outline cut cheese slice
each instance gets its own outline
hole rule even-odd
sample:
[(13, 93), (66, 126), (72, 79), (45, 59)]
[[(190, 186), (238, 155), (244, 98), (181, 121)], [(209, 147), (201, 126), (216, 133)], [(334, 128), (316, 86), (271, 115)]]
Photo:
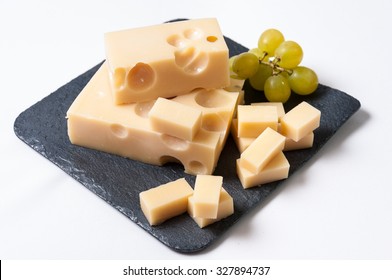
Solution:
[(187, 182), (184, 178), (179, 179), (142, 192), (139, 195), (141, 208), (150, 225), (157, 225), (171, 218), (186, 212), (188, 205), (188, 198), (192, 195), (193, 191), (192, 187)]
[(258, 173), (253, 173), (243, 166), (241, 161), (238, 158), (237, 162), (237, 173), (241, 183), (244, 189), (253, 187), (275, 181), (284, 179), (288, 177), (290, 165), (282, 151), (280, 152)]

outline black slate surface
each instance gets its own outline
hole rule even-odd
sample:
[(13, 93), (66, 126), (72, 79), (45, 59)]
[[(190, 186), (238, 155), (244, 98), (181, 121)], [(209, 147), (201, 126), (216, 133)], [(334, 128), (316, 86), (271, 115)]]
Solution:
[[(234, 199), (235, 213), (226, 219), (202, 229), (186, 214), (174, 218), (158, 226), (150, 227), (141, 210), (139, 204), (139, 193), (144, 190), (183, 177), (193, 186), (195, 177), (183, 173), (183, 167), (177, 164), (170, 164), (160, 167), (150, 165), (89, 149), (72, 145), (68, 139), (65, 115), (70, 105), (93, 75), (98, 70), (99, 64), (71, 81), (20, 114), (15, 121), (14, 128), (16, 135), (32, 148), (55, 164), (95, 194), (107, 202), (160, 241), (172, 249), (183, 253), (187, 253), (199, 251), (209, 246), (248, 212), (261, 203), (279, 186), (282, 181), (268, 184), (250, 189), (244, 190), (236, 176), (235, 160), (240, 156), (230, 136), (221, 156), (215, 174), (224, 176), (224, 186)], [(292, 96), (289, 102), (285, 105), (287, 111), (303, 100), (305, 100), (320, 110), (322, 114), (320, 127), (316, 130), (313, 148), (305, 150), (287, 152), (286, 155), (290, 163), (290, 175), (297, 171), (306, 162), (319, 151), (322, 147), (335, 133), (360, 107), (359, 101), (343, 92), (321, 84), (315, 93), (307, 98)], [(256, 92), (246, 83), (244, 87), (246, 94), (246, 102), (263, 101), (263, 96), (260, 92)], [(226, 37), (231, 56), (247, 50), (246, 48)]]

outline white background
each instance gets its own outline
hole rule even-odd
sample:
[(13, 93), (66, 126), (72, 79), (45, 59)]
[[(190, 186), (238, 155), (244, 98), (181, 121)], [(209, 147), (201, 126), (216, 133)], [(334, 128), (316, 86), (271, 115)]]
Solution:
[[(75, 1), (12, 1), (0, 0), (0, 80), (1, 84), (0, 153), (0, 259), (285, 259), (392, 259), (392, 233), (391, 124), (390, 108), (392, 103), (391, 72), (391, 21), (392, 2), (387, 0), (359, 1), (330, 0), (326, 1), (285, 0), (275, 1), (214, 1), (210, 0), (186, 1)], [(348, 93), (361, 101), (362, 107), (306, 166), (285, 182), (279, 192), (244, 218), (208, 249), (194, 255), (179, 254), (169, 249), (18, 139), (13, 132), (14, 119), (22, 112), (58, 88), (104, 59), (103, 33), (114, 30), (156, 24), (172, 19), (185, 18), (217, 17), (225, 35), (248, 47), (256, 46), (259, 34), (270, 26), (280, 29), (287, 38), (299, 42), (305, 50), (303, 64), (315, 69), (319, 76), (320, 82)]]

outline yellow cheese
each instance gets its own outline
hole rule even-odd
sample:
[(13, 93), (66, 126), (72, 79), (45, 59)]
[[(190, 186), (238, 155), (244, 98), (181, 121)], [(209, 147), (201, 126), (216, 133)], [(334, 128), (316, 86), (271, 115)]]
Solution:
[(142, 192), (139, 195), (141, 208), (150, 225), (157, 225), (171, 218), (186, 212), (188, 205), (188, 198), (192, 195), (193, 191), (192, 187), (187, 182), (184, 178), (179, 179)]
[(284, 149), (283, 151), (289, 151), (303, 149), (311, 148), (313, 145), (314, 137), (314, 133), (312, 132), (307, 135), (299, 140), (297, 142), (287, 137), (286, 138)]
[(106, 56), (110, 71), (110, 79), (114, 94), (114, 103), (120, 104), (153, 100), (159, 97), (167, 98), (187, 93), (197, 88), (204, 88), (208, 89), (223, 88), (229, 85), (228, 49), (218, 23), (213, 17), (206, 19), (197, 19), (111, 32), (106, 33), (104, 37)]
[(268, 127), (268, 128), (264, 130), (240, 156), (241, 166), (247, 169), (253, 173), (259, 173), (268, 163), (274, 157), (283, 150), (285, 142), (285, 137), (280, 134), (274, 130)]
[(228, 133), (228, 128), (237, 101), (238, 93), (228, 92), (222, 89), (209, 91), (203, 90), (195, 91), (189, 94), (177, 97), (172, 100), (195, 108), (202, 111), (202, 127), (192, 141), (188, 141), (166, 134), (158, 132), (152, 128), (148, 115), (155, 101), (123, 105), (115, 105), (112, 98), (106, 63), (104, 63), (76, 99), (67, 112), (68, 135), (72, 143), (78, 145), (122, 156), (147, 163), (159, 165), (174, 161), (179, 162), (184, 166), (186, 172), (192, 174), (212, 174), (216, 165), (225, 140)]
[(238, 137), (238, 119), (233, 119), (232, 121), (231, 130), (231, 134), (237, 147), (237, 148), (241, 154), (255, 139), (256, 138)]
[(317, 109), (308, 103), (304, 101), (298, 105), (291, 110), (282, 117), (281, 122), (281, 133), (287, 137), (295, 141), (298, 141), (310, 133), (314, 130), (319, 127), (320, 121), (321, 112)]
[(275, 181), (284, 179), (288, 177), (289, 169), (290, 165), (285, 156), (283, 152), (279, 152), (273, 159), (269, 161), (267, 165), (258, 173), (254, 173), (248, 170), (247, 168), (243, 166), (241, 161), (239, 158), (236, 163), (237, 165), (237, 173), (239, 178), (242, 185), (245, 189), (257, 186), (263, 184)]
[(193, 140), (196, 134), (201, 128), (202, 112), (201, 110), (170, 100), (163, 98), (158, 98), (149, 113), (149, 117), (152, 129), (159, 132), (186, 140), (191, 141)]
[(223, 177), (219, 176), (207, 175), (197, 175), (196, 178), (194, 191), (193, 196), (193, 211), (192, 209), (193, 216), (201, 218), (217, 219), (218, 215), (219, 200), (223, 181)]
[(188, 199), (188, 211), (189, 215), (193, 218), (200, 228), (203, 228), (211, 224), (221, 220), (233, 214), (234, 212), (234, 206), (233, 199), (227, 191), (223, 188), (222, 187), (219, 198), (219, 202), (217, 216), (215, 219), (212, 219), (196, 217), (195, 216), (193, 212), (194, 206), (194, 200), (192, 195)]
[(238, 127), (238, 137), (242, 137), (255, 138), (261, 134), (267, 127), (277, 130), (278, 122), (278, 116), (276, 107), (272, 106), (260, 106), (242, 105), (238, 105), (237, 111)]
[(285, 110), (282, 102), (258, 102), (254, 103), (251, 103), (252, 106), (272, 106), (276, 107), (278, 116), (278, 120), (280, 121), (280, 120), (285, 114)]

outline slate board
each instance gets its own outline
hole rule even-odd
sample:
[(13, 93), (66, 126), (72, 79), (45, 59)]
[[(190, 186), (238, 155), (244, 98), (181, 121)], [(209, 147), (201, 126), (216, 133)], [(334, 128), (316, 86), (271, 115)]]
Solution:
[[(184, 173), (182, 166), (173, 163), (160, 167), (149, 165), (102, 152), (72, 145), (67, 136), (66, 112), (73, 101), (100, 66), (102, 62), (60, 88), (19, 115), (14, 124), (14, 130), (17, 136), (36, 151), (48, 159), (102, 199), (111, 205), (153, 236), (173, 250), (184, 253), (189, 253), (199, 251), (207, 247), (220, 237), (243, 216), (265, 200), (272, 192), (278, 188), (282, 181), (271, 183), (250, 189), (244, 190), (236, 176), (235, 160), (240, 156), (233, 141), (230, 136), (221, 156), (214, 174), (224, 176), (224, 187), (234, 199), (235, 213), (228, 218), (202, 229), (186, 214), (171, 219), (158, 226), (151, 227), (141, 211), (139, 204), (139, 193), (152, 187), (183, 177), (193, 186), (195, 177)], [(320, 127), (315, 131), (314, 145), (311, 149), (289, 152), (285, 152), (291, 166), (289, 176), (301, 168), (335, 133), (360, 107), (359, 101), (343, 92), (321, 84), (315, 93), (307, 98), (292, 96), (290, 100), (285, 106), (286, 111), (290, 109), (303, 100), (305, 100), (320, 110), (322, 114)], [(262, 93), (254, 91), (246, 82), (244, 86), (246, 94), (245, 99), (247, 103), (258, 101), (264, 101)], [(231, 56), (246, 51), (245, 47), (225, 37)]]

